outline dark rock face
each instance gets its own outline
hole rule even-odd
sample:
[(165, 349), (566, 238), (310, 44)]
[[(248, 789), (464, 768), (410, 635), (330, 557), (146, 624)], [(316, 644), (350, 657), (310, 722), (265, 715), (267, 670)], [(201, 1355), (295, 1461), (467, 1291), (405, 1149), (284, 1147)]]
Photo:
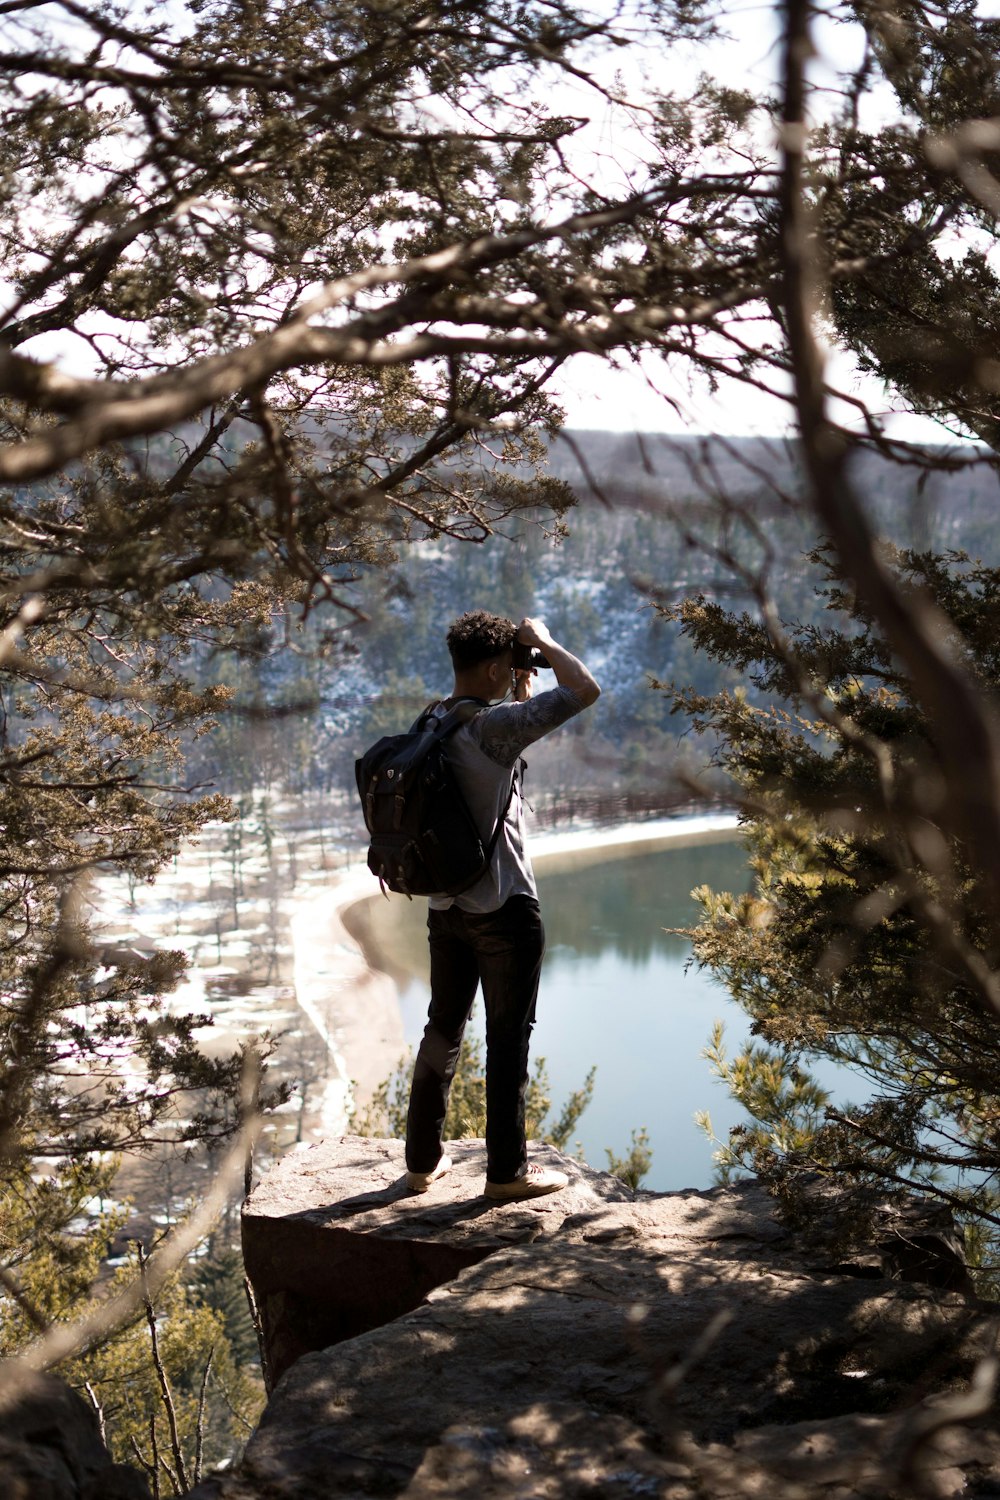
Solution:
[[(989, 1316), (956, 1292), (909, 1285), (872, 1275), (872, 1265), (825, 1267), (776, 1221), (771, 1200), (757, 1187), (635, 1196), (615, 1180), (548, 1152), (574, 1179), (567, 1191), (526, 1204), (494, 1205), (483, 1199), (483, 1143), (455, 1143), (456, 1168), (424, 1197), (405, 1196), (401, 1144), (347, 1137), (284, 1160), (250, 1198), (243, 1218), (247, 1265), (266, 1318), (271, 1359), (285, 1370), (238, 1472), (199, 1492), (237, 1500), (392, 1495), (547, 1500), (575, 1497), (780, 1495), (792, 1480), (831, 1498), (891, 1493), (972, 1494), (965, 1481), (999, 1474), (1000, 1447), (992, 1427), (949, 1424), (947, 1407), (991, 1344)], [(295, 1349), (332, 1331), (342, 1341), (289, 1363)]]
[(134, 1468), (114, 1463), (100, 1437), (96, 1416), (83, 1399), (67, 1385), (51, 1376), (19, 1372), (16, 1379), (0, 1388), (0, 1495), (5, 1500), (149, 1500), (150, 1494), (145, 1478)]

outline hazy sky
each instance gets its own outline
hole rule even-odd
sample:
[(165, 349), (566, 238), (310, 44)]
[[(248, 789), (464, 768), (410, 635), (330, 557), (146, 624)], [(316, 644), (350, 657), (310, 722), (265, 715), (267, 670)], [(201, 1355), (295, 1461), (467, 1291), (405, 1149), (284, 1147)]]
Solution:
[[(557, 385), (570, 426), (667, 432), (706, 431), (736, 435), (781, 434), (790, 429), (789, 404), (734, 382), (713, 394), (703, 382), (691, 388), (683, 365), (668, 366), (663, 359), (647, 357), (640, 368), (624, 360), (618, 371), (597, 357), (582, 356), (571, 361)], [(684, 90), (710, 59), (712, 75), (728, 85), (758, 91), (776, 87), (781, 62), (776, 5), (736, 1), (725, 6), (725, 24), (731, 36), (713, 45), (710, 54), (687, 47), (673, 49), (653, 79), (663, 87)], [(859, 373), (851, 356), (829, 349), (827, 374), (833, 387), (865, 400), (872, 411), (883, 414), (889, 431), (894, 437), (915, 441), (941, 442), (949, 436), (940, 425), (904, 412), (880, 383)], [(822, 112), (824, 85), (835, 86), (838, 74), (858, 66), (863, 50), (860, 30), (825, 20), (820, 14), (813, 29), (817, 52), (810, 75), (820, 91), (813, 96), (813, 110)], [(887, 91), (873, 94), (866, 110), (871, 121), (896, 113)], [(1000, 0), (990, 0), (976, 8), (983, 17), (1000, 14)], [(835, 414), (848, 424), (857, 418), (850, 408), (842, 404)]]
[[(689, 375), (682, 361), (673, 366), (650, 354), (638, 365), (622, 357), (618, 362), (580, 355), (570, 361), (555, 387), (573, 427), (674, 432), (705, 431), (733, 434), (781, 434), (790, 428), (788, 403), (732, 382), (713, 395), (702, 382), (689, 389)], [(776, 4), (744, 0), (722, 0), (728, 38), (698, 49), (689, 44), (639, 43), (635, 49), (607, 49), (591, 59), (607, 80), (624, 69), (626, 83), (641, 93), (641, 70), (658, 88), (683, 94), (691, 87), (698, 73), (709, 68), (719, 82), (760, 92), (775, 86), (781, 61)], [(593, 175), (609, 193), (628, 192), (636, 150), (613, 111), (593, 92), (566, 93), (556, 86), (550, 100), (553, 109), (589, 117), (578, 144), (585, 175)], [(815, 84), (834, 83), (838, 71), (856, 66), (861, 56), (860, 33), (847, 25), (833, 25), (818, 16), (814, 34), (819, 54), (811, 72)], [(878, 383), (860, 377), (845, 355), (832, 354), (828, 373), (835, 386), (866, 400), (874, 411), (890, 412), (890, 401)], [(55, 336), (34, 341), (28, 350), (38, 357), (55, 359), (70, 373), (89, 373), (90, 350), (67, 337)], [(946, 436), (938, 425), (904, 415), (889, 417), (890, 429), (895, 436), (934, 441)], [(1000, 0), (990, 0), (977, 8), (983, 16), (1000, 14)], [(884, 102), (875, 94), (868, 110), (877, 116)], [(823, 92), (814, 96), (815, 108), (823, 110)]]

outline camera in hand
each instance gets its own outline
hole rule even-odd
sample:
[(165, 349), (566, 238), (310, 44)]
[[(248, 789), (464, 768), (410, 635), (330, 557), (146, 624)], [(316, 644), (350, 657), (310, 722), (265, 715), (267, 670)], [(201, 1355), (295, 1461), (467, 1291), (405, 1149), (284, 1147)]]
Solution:
[(546, 657), (539, 651), (534, 649), (527, 644), (515, 639), (513, 646), (513, 667), (517, 670), (536, 670), (540, 668), (549, 668), (549, 663)]

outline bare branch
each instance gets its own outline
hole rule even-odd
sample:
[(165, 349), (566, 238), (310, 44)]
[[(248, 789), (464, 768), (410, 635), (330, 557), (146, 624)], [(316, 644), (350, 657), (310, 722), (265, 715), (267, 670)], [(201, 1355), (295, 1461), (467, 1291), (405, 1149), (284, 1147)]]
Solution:
[[(610, 319), (566, 321), (549, 332), (467, 334), (416, 332), (400, 338), (403, 328), (435, 312), (430, 294), (452, 278), (494, 266), (542, 245), (633, 221), (674, 197), (690, 197), (689, 184), (682, 191), (672, 186), (640, 194), (593, 213), (575, 214), (554, 225), (505, 235), (490, 235), (397, 265), (379, 265), (337, 280), (299, 306), (281, 327), (241, 348), (192, 362), (176, 371), (130, 382), (77, 379), (0, 349), (0, 387), (10, 395), (50, 411), (72, 414), (69, 421), (0, 448), (0, 480), (24, 481), (52, 473), (103, 444), (158, 431), (184, 421), (205, 408), (230, 402), (236, 393), (263, 386), (278, 372), (330, 363), (382, 367), (450, 354), (502, 354), (528, 358), (601, 351), (642, 340), (669, 327), (705, 323), (748, 290), (691, 306), (660, 306)], [(338, 328), (313, 326), (308, 320), (353, 302), (360, 294), (396, 285), (413, 288), (394, 302), (357, 316)]]
[(147, 1279), (148, 1255), (140, 1244), (138, 1252), (141, 1297), (150, 1338), (151, 1357), (160, 1391), (160, 1397), (167, 1419), (175, 1473), (181, 1489), (186, 1490), (190, 1488), (180, 1440), (175, 1406), (170, 1382), (161, 1357), (156, 1315)]

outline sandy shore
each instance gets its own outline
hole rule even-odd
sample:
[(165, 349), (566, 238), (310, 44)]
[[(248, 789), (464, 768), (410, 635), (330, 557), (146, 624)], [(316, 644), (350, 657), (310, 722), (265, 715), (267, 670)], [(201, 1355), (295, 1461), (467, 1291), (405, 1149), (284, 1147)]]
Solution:
[(732, 840), (739, 824), (734, 813), (717, 813), (681, 818), (666, 818), (636, 823), (617, 828), (572, 830), (545, 834), (532, 833), (530, 847), (533, 865), (544, 866), (546, 873), (604, 863), (638, 853), (652, 853), (659, 849), (691, 847)]
[[(352, 1098), (365, 1101), (402, 1058), (405, 1048), (396, 984), (391, 976), (372, 966), (343, 920), (353, 906), (380, 896), (376, 882), (360, 860), (337, 876), (322, 891), (303, 900), (292, 918), (295, 992), (300, 1007), (322, 1041), (328, 1062), (327, 1078), (318, 1109), (317, 1127), (325, 1134), (342, 1133), (347, 1127)], [(610, 829), (575, 830), (531, 836), (532, 863), (549, 871), (582, 867), (670, 847), (678, 848), (731, 840), (738, 826), (735, 814), (712, 814), (689, 818), (656, 820)]]

